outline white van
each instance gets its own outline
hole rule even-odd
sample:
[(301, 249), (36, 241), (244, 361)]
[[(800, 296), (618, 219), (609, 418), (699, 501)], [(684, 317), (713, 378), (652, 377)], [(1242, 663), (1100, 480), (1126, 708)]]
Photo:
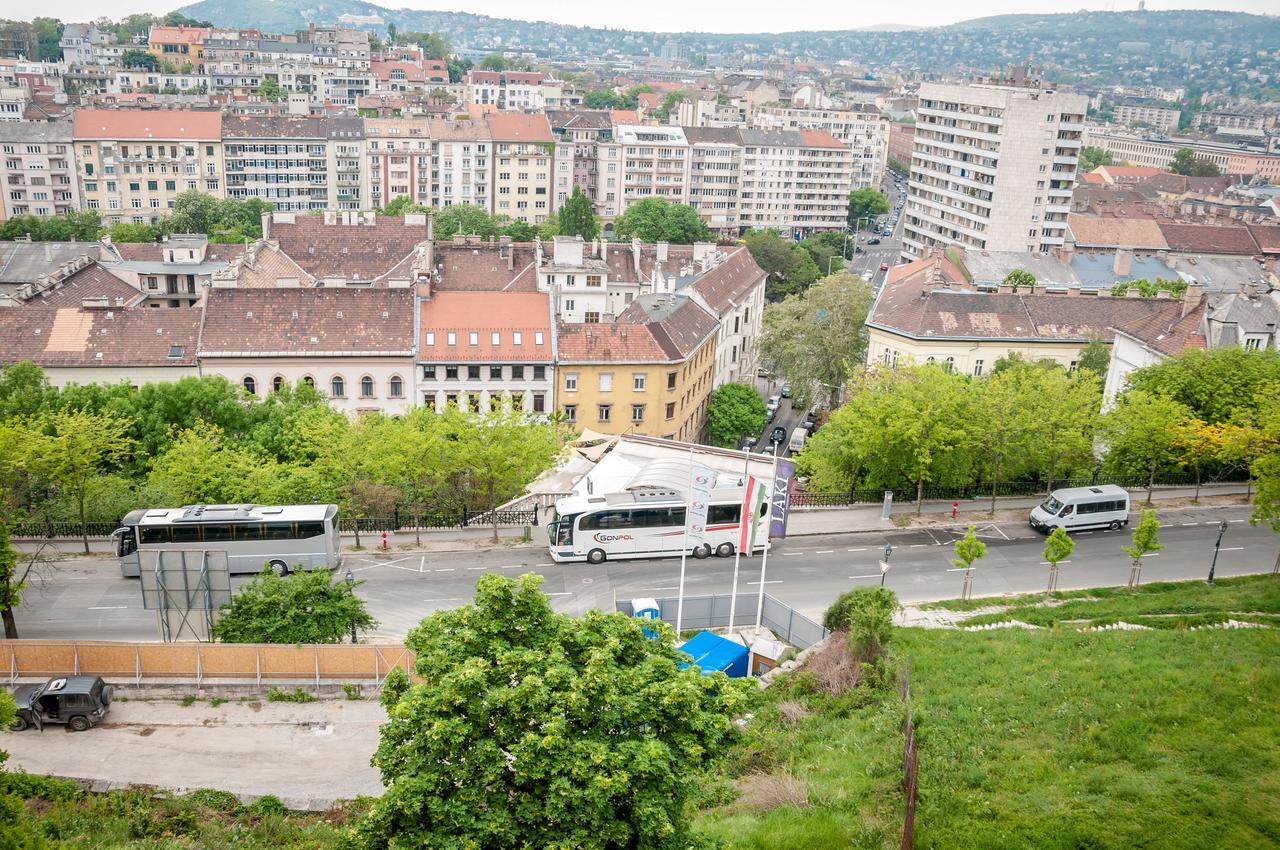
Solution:
[(1032, 509), (1028, 520), (1032, 528), (1047, 533), (1058, 527), (1062, 527), (1069, 531), (1103, 527), (1115, 530), (1127, 525), (1130, 502), (1128, 492), (1117, 485), (1098, 485), (1088, 487), (1072, 488), (1053, 491), (1042, 504)]
[(808, 434), (808, 430), (802, 426), (798, 426), (793, 430), (788, 447), (791, 452), (796, 452), (802, 449)]

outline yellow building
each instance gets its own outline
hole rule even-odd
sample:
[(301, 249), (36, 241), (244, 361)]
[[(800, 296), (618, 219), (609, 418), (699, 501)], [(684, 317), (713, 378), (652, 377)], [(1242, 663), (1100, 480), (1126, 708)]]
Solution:
[(131, 110), (77, 109), (74, 116), (73, 139), (86, 208), (99, 211), (104, 223), (153, 223), (166, 214), (179, 194), (193, 189), (216, 197), (224, 197), (220, 112), (189, 110)]
[(508, 112), (496, 112), (487, 114), (486, 119), (493, 146), (493, 174), (490, 211), (494, 214), (533, 224), (543, 223), (554, 209), (551, 199), (552, 171), (555, 143), (548, 120), (543, 113), (531, 114)]
[(611, 324), (561, 324), (557, 337), (557, 406), (574, 426), (612, 434), (629, 433), (697, 442), (703, 437), (708, 397), (714, 384), (717, 320), (691, 299), (668, 294), (640, 296)]
[(168, 65), (176, 72), (202, 75), (206, 73), (205, 65), (204, 42), (209, 37), (210, 29), (202, 27), (166, 26), (155, 25), (151, 27), (148, 39), (148, 52), (160, 61), (162, 70)]

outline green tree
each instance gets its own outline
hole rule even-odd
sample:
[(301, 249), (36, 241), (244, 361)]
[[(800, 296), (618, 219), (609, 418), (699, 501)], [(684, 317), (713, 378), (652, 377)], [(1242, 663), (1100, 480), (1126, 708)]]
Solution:
[(447, 240), (456, 234), (477, 235), (486, 238), (496, 235), (499, 228), (495, 219), (480, 206), (471, 204), (452, 204), (435, 213), (433, 226), (436, 239)]
[(852, 648), (862, 662), (872, 662), (878, 659), (890, 643), (893, 627), (893, 618), (899, 607), (896, 595), (891, 591), (881, 586), (855, 588), (841, 594), (824, 614), (823, 626), (831, 631), (849, 631)]
[(954, 542), (954, 556), (951, 560), (956, 568), (967, 570), (972, 569), (975, 562), (986, 555), (986, 545), (976, 537), (974, 525), (969, 525), (964, 536)]
[(848, 196), (847, 217), (847, 223), (850, 228), (867, 229), (872, 225), (871, 219), (889, 212), (889, 204), (883, 193), (871, 188), (864, 188), (851, 191)]
[(21, 361), (10, 366), (0, 369), (0, 423), (13, 419), (30, 419), (50, 405), (57, 395), (57, 391), (51, 387), (42, 369), (28, 361)]
[(16, 215), (0, 223), (0, 239), (9, 240), (20, 238), (28, 238), (34, 241), (70, 241), (93, 242), (98, 239), (102, 231), (101, 219), (96, 211), (87, 211), (72, 211), (54, 216), (39, 216), (27, 214)]
[(572, 192), (561, 207), (557, 215), (557, 230), (560, 235), (579, 236), (588, 241), (594, 240), (599, 233), (599, 221), (594, 212), (591, 200), (584, 194), (579, 186), (574, 185)]
[(794, 243), (784, 239), (774, 230), (749, 231), (743, 239), (754, 260), (768, 275), (766, 286), (766, 298), (771, 301), (779, 301), (786, 296), (800, 293), (820, 277), (821, 273), (809, 252)]
[(1100, 381), (1105, 382), (1106, 375), (1109, 368), (1111, 356), (1111, 346), (1099, 335), (1090, 336), (1088, 341), (1080, 353), (1077, 363), (1079, 369), (1089, 371), (1098, 376)]
[(1089, 146), (1083, 146), (1078, 157), (1078, 170), (1083, 173), (1092, 171), (1101, 166), (1114, 164), (1114, 159), (1110, 151), (1099, 147)]
[(994, 519), (999, 486), (1011, 460), (1023, 457), (1028, 453), (1028, 437), (1034, 434), (1035, 415), (1039, 412), (1038, 395), (1040, 384), (1035, 377), (1036, 367), (1024, 366), (994, 374), (975, 385), (977, 413), (982, 422), (982, 427), (976, 431), (981, 452), (985, 456), (991, 481), (991, 495), (990, 510)]
[(1012, 286), (1014, 292), (1017, 292), (1019, 288), (1033, 289), (1037, 282), (1034, 275), (1025, 269), (1015, 268), (1008, 273), (1003, 280), (1004, 284)]
[[(34, 560), (30, 560), (25, 569), (19, 567), (17, 555), (11, 544), (10, 527), (0, 519), (0, 617), (3, 621), (5, 639), (19, 639), (14, 612), (21, 602), (21, 595), (26, 586), (30, 567)], [(7, 729), (8, 725), (0, 717), (0, 729)]]
[(1208, 350), (1191, 350), (1153, 365), (1134, 370), (1127, 378), (1129, 387), (1169, 397), (1188, 407), (1195, 416), (1211, 424), (1224, 423), (1240, 415), (1251, 415), (1259, 409), (1264, 389), (1280, 383), (1280, 353), (1273, 349), (1252, 350), (1239, 346), (1227, 346)]
[(143, 243), (159, 241), (161, 231), (154, 225), (142, 223), (120, 222), (111, 225), (108, 230), (108, 234), (113, 243)]
[(121, 54), (120, 63), (125, 68), (140, 68), (154, 73), (160, 70), (159, 61), (155, 56), (142, 49), (128, 49)]
[(620, 109), (624, 108), (622, 97), (610, 90), (604, 89), (586, 91), (582, 98), (582, 105), (589, 109)]
[[(1257, 411), (1251, 421), (1227, 430), (1238, 433), (1221, 436), (1223, 441), (1230, 439), (1237, 444), (1247, 443), (1251, 475), (1256, 487), (1253, 502), (1252, 524), (1267, 523), (1275, 532), (1280, 532), (1280, 384), (1276, 384), (1264, 391)], [(1276, 562), (1280, 565), (1280, 554)]]
[(277, 81), (271, 78), (264, 78), (257, 91), (259, 95), (272, 102), (278, 101), (282, 95), (282, 90)]
[(1026, 436), (1025, 474), (1045, 481), (1047, 490), (1052, 492), (1054, 480), (1083, 472), (1094, 465), (1094, 444), (1098, 426), (1101, 397), (1101, 379), (1090, 371), (1082, 370), (1069, 374), (1061, 368), (1045, 369), (1033, 367), (1022, 379), (1034, 381), (1036, 386), (1028, 392), (1035, 403), (1034, 412), (1028, 417), (1031, 427)]
[(1042, 555), (1051, 566), (1056, 568), (1058, 564), (1070, 557), (1074, 550), (1074, 543), (1063, 527), (1058, 526), (1048, 535)]
[(510, 66), (507, 60), (501, 54), (490, 54), (482, 59), (478, 66), (480, 70), (497, 71), (509, 70)]
[(235, 440), (229, 440), (222, 429), (212, 424), (200, 422), (177, 433), (177, 437), (155, 460), (149, 472), (149, 482), (160, 492), (168, 494), (179, 504), (233, 504), (257, 501), (257, 495), (252, 489), (252, 481), (259, 472), (270, 473), (274, 464), (261, 458)]
[(908, 165), (895, 158), (889, 158), (887, 164), (887, 168), (899, 175), (905, 175), (909, 174), (909, 169)]
[(710, 445), (728, 448), (735, 447), (742, 436), (758, 434), (764, 426), (767, 418), (764, 401), (754, 387), (741, 383), (727, 383), (715, 390), (709, 398), (707, 410), (707, 435)]
[(32, 21), (32, 25), (37, 37), (38, 55), (34, 58), (40, 61), (57, 62), (62, 60), (62, 50), (60, 44), (64, 29), (63, 23), (56, 18), (46, 17), (35, 17)]
[(1213, 163), (1205, 159), (1199, 158), (1191, 148), (1181, 148), (1176, 151), (1167, 168), (1170, 172), (1181, 175), (1202, 177), (1207, 176), (1221, 176), (1221, 170)]
[(1168, 293), (1171, 298), (1181, 298), (1185, 292), (1187, 285), (1186, 281), (1179, 279), (1158, 279), (1154, 281), (1143, 279), (1118, 282), (1112, 286), (1111, 293), (1113, 297), (1125, 297), (1130, 290), (1137, 290), (1141, 298), (1156, 298), (1162, 290)]
[(770, 367), (791, 379), (795, 403), (807, 408), (820, 399), (825, 399), (828, 409), (834, 410), (844, 389), (853, 375), (860, 371), (865, 361), (866, 345), (864, 326), (874, 295), (869, 284), (851, 273), (841, 272), (822, 279), (800, 294), (789, 296), (779, 303), (767, 305), (762, 320), (763, 328), (760, 343), (761, 359)]
[(461, 82), (463, 78), (472, 68), (472, 61), (454, 56), (450, 56), (447, 61), (447, 66), (449, 77), (449, 82), (453, 84)]
[(397, 35), (397, 27), (393, 22), (387, 24), (387, 41), (388, 45), (394, 47), (396, 43)]
[(374, 760), (386, 789), (354, 832), (354, 847), (558, 847), (597, 850), (628, 847), (673, 850), (704, 846), (689, 825), (690, 796), (736, 732), (732, 720), (743, 710), (750, 683), (685, 667), (668, 625), (593, 611), (580, 620), (553, 610), (536, 574), (514, 580), (487, 574), (478, 581), (474, 604), (432, 614), (410, 633), (406, 643), (416, 654), (417, 679), (391, 707)]
[(1131, 545), (1123, 547), (1123, 551), (1132, 558), (1131, 573), (1129, 583), (1129, 587), (1137, 587), (1140, 581), (1141, 559), (1148, 554), (1165, 548), (1159, 541), (1159, 523), (1155, 509), (1147, 508), (1141, 511), (1139, 522), (1132, 532)]
[(364, 582), (344, 580), (327, 570), (296, 571), (286, 576), (275, 575), (269, 568), (265, 570), (234, 594), (229, 605), (222, 606), (213, 628), (213, 637), (225, 643), (301, 644), (331, 644), (344, 642), (353, 631), (366, 632), (377, 627), (378, 623), (367, 611), (363, 600), (355, 594), (355, 588)]
[[(414, 32), (399, 33), (401, 43), (416, 44), (424, 50), (424, 58), (441, 60), (448, 59), (450, 51), (450, 44), (446, 37), (438, 33)], [(459, 80), (451, 80), (452, 83)]]
[(464, 426), (455, 443), (460, 465), (467, 470), (467, 479), (471, 489), (486, 510), (492, 523), (493, 541), (497, 543), (499, 522), (496, 509), (507, 500), (517, 495), (538, 475), (550, 467), (559, 451), (559, 442), (551, 423), (531, 423), (524, 414), (516, 411), (501, 410), (483, 414), (463, 414)]
[(388, 202), (386, 206), (376, 211), (379, 216), (398, 217), (413, 213), (430, 213), (432, 208), (415, 203), (409, 196), (397, 196)]
[(1170, 398), (1140, 390), (1131, 390), (1118, 397), (1115, 407), (1103, 417), (1101, 436), (1107, 447), (1105, 466), (1113, 472), (1144, 475), (1147, 479), (1147, 503), (1150, 503), (1157, 474), (1176, 465), (1180, 458), (1178, 433), (1192, 418), (1192, 413), (1186, 406)]
[(614, 221), (616, 239), (627, 241), (637, 237), (643, 243), (664, 242), (679, 244), (714, 241), (713, 236), (696, 210), (688, 205), (672, 203), (663, 198), (644, 198), (630, 207)]
[(204, 423), (212, 425), (236, 439), (243, 437), (251, 427), (255, 413), (253, 408), (245, 404), (242, 389), (224, 378), (187, 376), (177, 381), (147, 383), (121, 399), (108, 402), (105, 407), (112, 412), (131, 421), (130, 434), (136, 442), (136, 454), (144, 464), (164, 452), (172, 443), (176, 434)]

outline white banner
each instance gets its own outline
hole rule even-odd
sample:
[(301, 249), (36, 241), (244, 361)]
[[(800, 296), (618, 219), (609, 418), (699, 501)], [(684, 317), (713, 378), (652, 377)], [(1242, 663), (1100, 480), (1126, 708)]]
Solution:
[(699, 546), (704, 540), (713, 471), (704, 465), (691, 462), (689, 500), (686, 512), (686, 530), (688, 548)]

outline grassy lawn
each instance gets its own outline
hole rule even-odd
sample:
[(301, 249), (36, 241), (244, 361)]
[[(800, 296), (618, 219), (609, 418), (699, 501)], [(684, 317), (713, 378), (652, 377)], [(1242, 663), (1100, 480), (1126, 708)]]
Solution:
[[(1065, 605), (1035, 608), (1041, 597), (997, 601), (1016, 608), (993, 619), (1018, 619), (1052, 627), (1041, 630), (1005, 629), (982, 633), (899, 628), (895, 633), (894, 655), (909, 657), (921, 752), (915, 846), (950, 850), (1118, 848), (1280, 848), (1280, 628), (1085, 632), (1063, 620), (1145, 622), (1165, 613), (1174, 624), (1225, 619), (1229, 612), (1280, 613), (1280, 580), (1266, 576), (1223, 580), (1211, 589), (1200, 582), (1151, 585), (1134, 592), (1110, 589), (1059, 594)], [(764, 808), (737, 801), (708, 807), (700, 815), (701, 826), (736, 848), (896, 847), (901, 823), (901, 706), (891, 693), (870, 694), (861, 688), (836, 698), (792, 686), (770, 689), (744, 743), (735, 754), (735, 776), (785, 771), (808, 785), (808, 806)], [(797, 701), (811, 712), (790, 725), (779, 707)]]

